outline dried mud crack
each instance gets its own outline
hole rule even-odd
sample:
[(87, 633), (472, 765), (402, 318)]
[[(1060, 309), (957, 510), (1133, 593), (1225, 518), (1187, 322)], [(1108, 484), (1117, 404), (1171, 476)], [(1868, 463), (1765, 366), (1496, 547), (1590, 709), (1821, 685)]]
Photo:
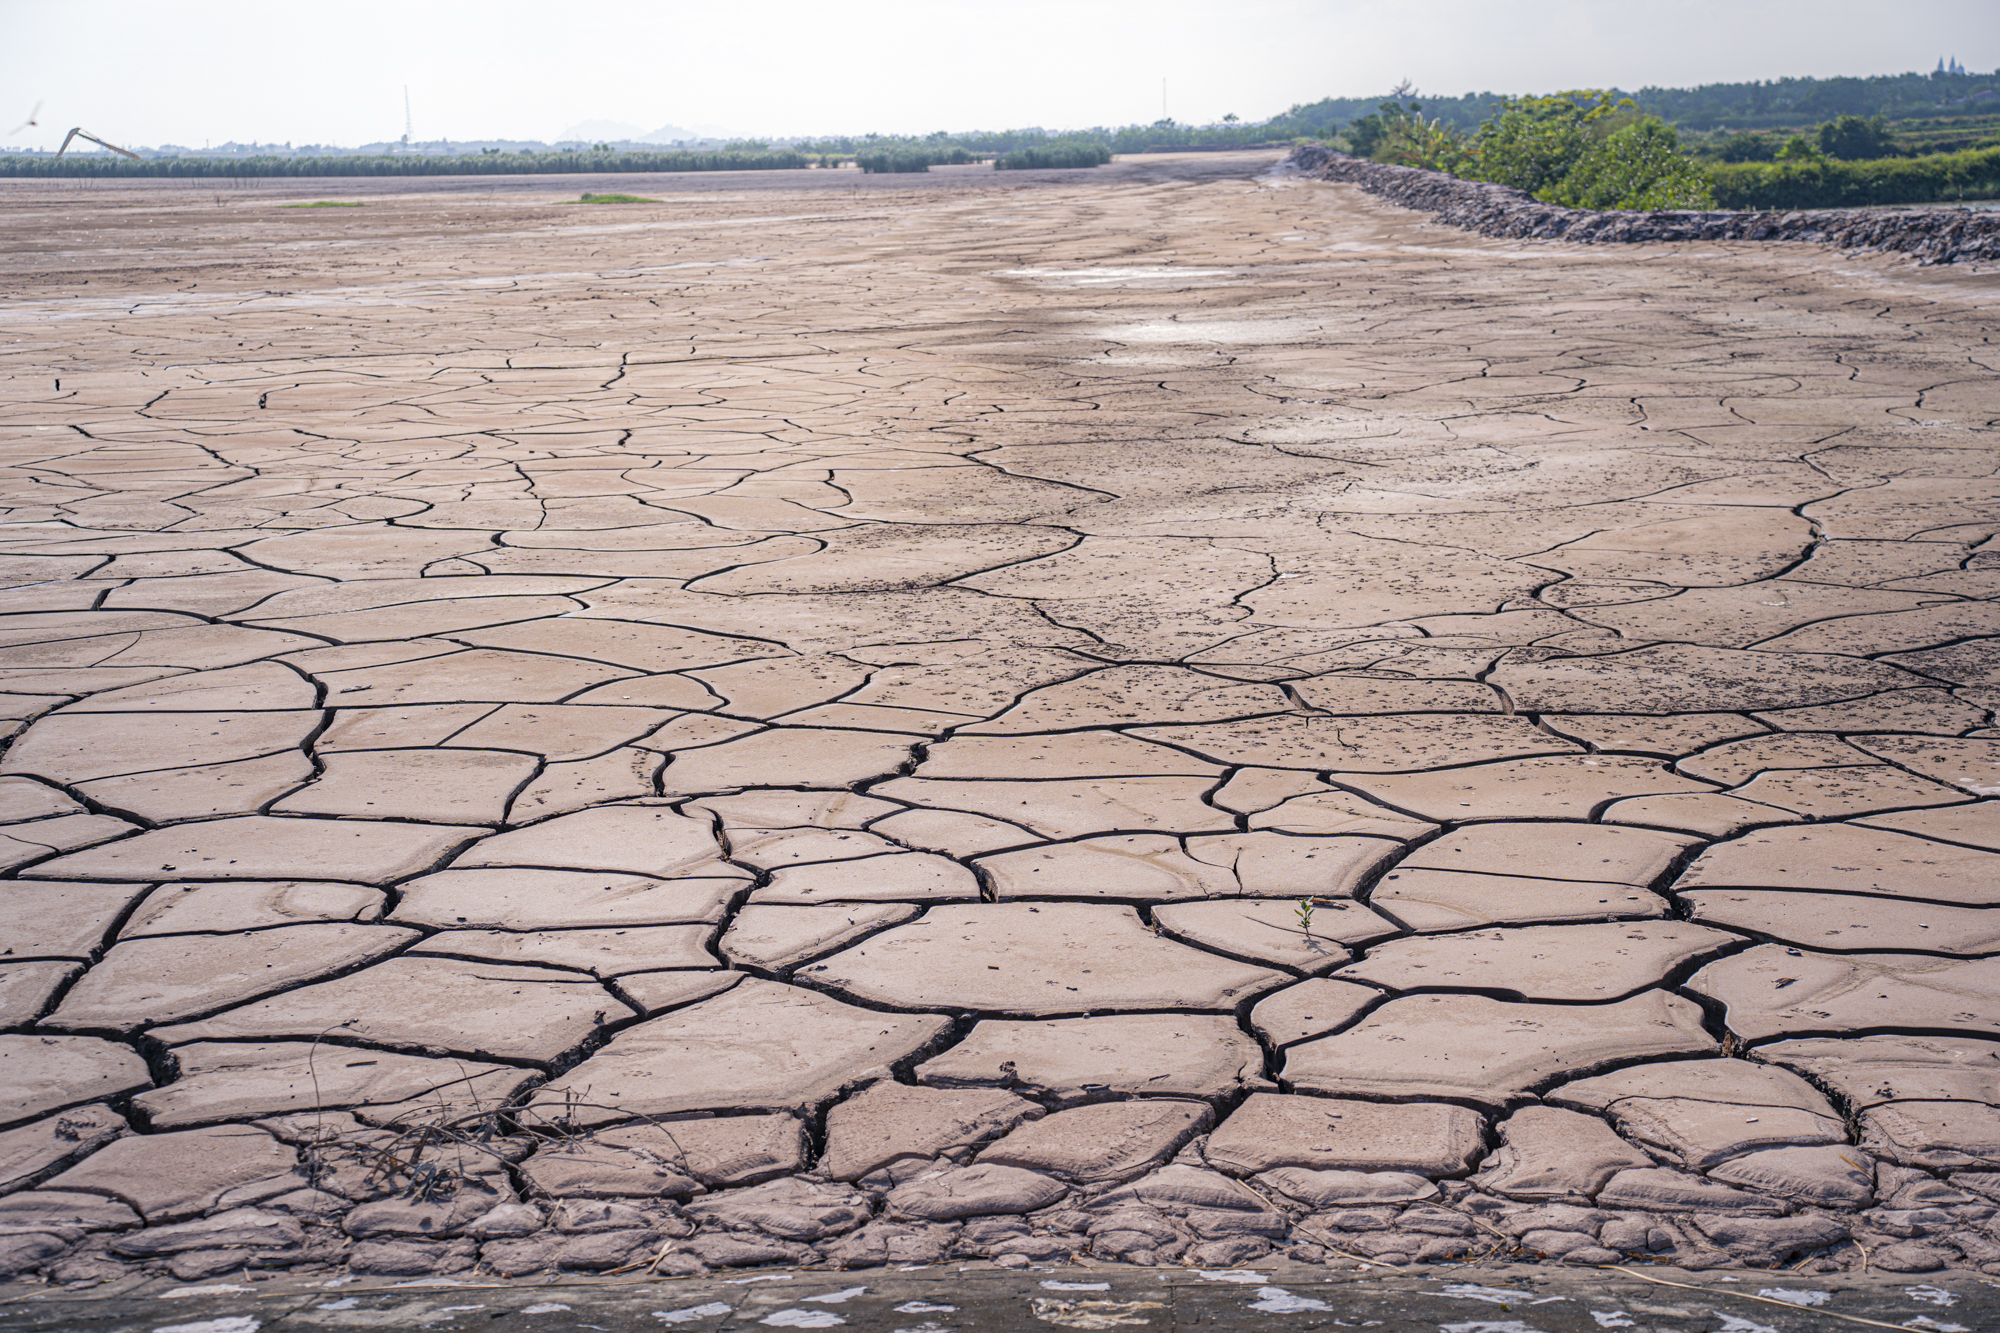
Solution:
[(819, 172), (677, 183), (615, 222), (551, 206), (569, 188), (363, 181), (368, 210), (281, 213), (287, 187), (212, 196), (164, 183), (0, 190), (9, 280), (0, 300), (0, 713), (0, 1276), (63, 1284), (271, 1269), (424, 1276), (1085, 1259), (1222, 1268), (1276, 1256), (1339, 1267), (1472, 1260), (2000, 1274), (2000, 413), (1991, 275), (1739, 241), (1562, 250), (1465, 237), (1346, 185), (1267, 174), (1277, 155), (1207, 154), (1005, 179), (971, 172), (830, 189)]

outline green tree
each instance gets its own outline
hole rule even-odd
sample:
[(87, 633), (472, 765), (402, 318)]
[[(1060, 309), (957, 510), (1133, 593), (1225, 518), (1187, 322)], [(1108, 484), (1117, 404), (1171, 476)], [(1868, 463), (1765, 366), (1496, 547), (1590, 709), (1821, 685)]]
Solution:
[(1841, 115), (1818, 126), (1815, 136), (1818, 148), (1826, 157), (1842, 160), (1863, 160), (1883, 158), (1894, 155), (1894, 140), (1880, 114), (1869, 118), (1852, 115)]
[(1560, 181), (1537, 195), (1546, 201), (1574, 208), (1630, 210), (1701, 209), (1714, 207), (1713, 193), (1707, 174), (1681, 151), (1676, 131), (1658, 118), (1649, 116), (1619, 128), (1587, 149)]
[(1506, 99), (1499, 114), (1483, 124), (1474, 144), (1477, 154), (1475, 177), (1518, 188), (1537, 197), (1558, 184), (1595, 144), (1638, 117), (1636, 103), (1602, 90), (1573, 90), (1547, 96), (1528, 96)]
[(1823, 161), (1826, 155), (1822, 151), (1816, 141), (1801, 134), (1794, 134), (1781, 145), (1775, 155), (1775, 160), (1785, 162), (1804, 162)]

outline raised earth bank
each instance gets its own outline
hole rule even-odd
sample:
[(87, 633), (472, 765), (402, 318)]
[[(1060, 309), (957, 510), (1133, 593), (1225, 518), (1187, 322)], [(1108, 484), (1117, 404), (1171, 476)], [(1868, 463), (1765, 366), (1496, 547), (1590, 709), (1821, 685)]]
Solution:
[(1286, 163), (1298, 172), (1321, 179), (1351, 182), (1394, 203), (1431, 214), (1444, 223), (1491, 237), (1569, 241), (1588, 244), (1675, 241), (1769, 240), (1813, 242), (1848, 249), (1910, 253), (1926, 264), (2000, 260), (2000, 212), (1934, 207), (1889, 210), (1703, 211), (1602, 211), (1573, 209), (1545, 203), (1514, 187), (1461, 179), (1444, 173), (1378, 163), (1310, 144), (1294, 151)]

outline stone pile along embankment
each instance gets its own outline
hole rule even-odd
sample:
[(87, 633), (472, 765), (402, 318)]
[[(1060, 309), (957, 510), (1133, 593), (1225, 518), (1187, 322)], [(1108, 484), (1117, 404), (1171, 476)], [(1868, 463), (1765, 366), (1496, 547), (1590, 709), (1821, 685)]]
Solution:
[(1572, 209), (1542, 202), (1522, 191), (1502, 185), (1460, 179), (1443, 173), (1374, 162), (1309, 144), (1294, 151), (1286, 164), (1304, 175), (1353, 183), (1394, 203), (1434, 215), (1441, 222), (1489, 237), (1565, 241), (1585, 244), (1684, 241), (1804, 241), (1846, 249), (1909, 253), (1925, 265), (2000, 260), (2000, 213), (1941, 207), (1883, 210), (1707, 211), (1605, 211)]

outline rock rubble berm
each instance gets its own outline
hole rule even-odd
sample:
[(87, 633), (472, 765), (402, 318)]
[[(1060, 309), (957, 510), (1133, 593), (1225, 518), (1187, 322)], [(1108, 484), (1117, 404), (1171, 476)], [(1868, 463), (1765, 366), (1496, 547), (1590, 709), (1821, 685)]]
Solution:
[(1912, 254), (1923, 264), (2000, 259), (2000, 219), (1967, 208), (1821, 209), (1774, 212), (1634, 212), (1579, 210), (1543, 203), (1522, 191), (1488, 182), (1464, 180), (1437, 172), (1377, 163), (1314, 145), (1295, 150), (1288, 164), (1320, 179), (1352, 182), (1401, 206), (1433, 214), (1443, 222), (1489, 236), (1592, 244), (1719, 241), (1802, 241), (1842, 248)]
[[(1278, 1253), (1335, 1265), (1512, 1256), (1557, 1262), (2000, 1271), (2000, 512), (1990, 278), (1748, 239), (1766, 233), (1960, 260), (1991, 254), (1987, 232), (1948, 213), (1831, 219), (1571, 218), (1471, 185), (1305, 153), (1276, 176), (1269, 157), (1163, 157), (1014, 183), (965, 172), (826, 190), (818, 175), (676, 183), (608, 228), (534, 189), (368, 182), (369, 209), (280, 213), (269, 190), (221, 198), (142, 181), (72, 190), (8, 182), (0, 414), (0, 1274), (79, 1284), (140, 1270), (191, 1281), (252, 1267), (414, 1276), (1086, 1259), (1224, 1267)], [(1655, 248), (1519, 247), (1441, 231), (1385, 198), (1509, 238), (1656, 239)]]

